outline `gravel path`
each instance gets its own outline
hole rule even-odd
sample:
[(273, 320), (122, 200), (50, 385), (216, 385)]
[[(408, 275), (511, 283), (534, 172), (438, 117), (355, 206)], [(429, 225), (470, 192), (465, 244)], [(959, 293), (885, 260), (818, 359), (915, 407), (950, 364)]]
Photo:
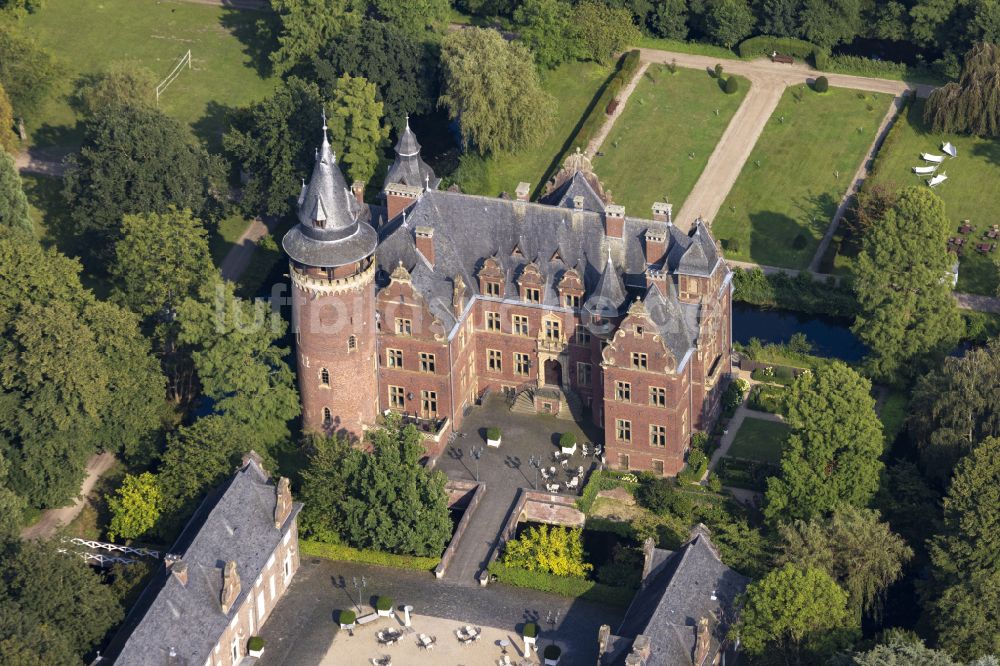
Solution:
[(279, 219), (275, 217), (262, 218), (258, 217), (253, 219), (236, 242), (223, 259), (220, 269), (223, 279), (233, 282), (237, 282), (248, 267), (256, 250), (258, 241), (266, 235), (273, 232), (278, 227)]
[(37, 522), (21, 532), (21, 539), (48, 539), (55, 535), (58, 529), (72, 522), (79, 514), (100, 477), (112, 467), (115, 461), (113, 454), (105, 452), (91, 457), (87, 464), (86, 471), (86, 477), (82, 485), (80, 494), (72, 505), (45, 511)]

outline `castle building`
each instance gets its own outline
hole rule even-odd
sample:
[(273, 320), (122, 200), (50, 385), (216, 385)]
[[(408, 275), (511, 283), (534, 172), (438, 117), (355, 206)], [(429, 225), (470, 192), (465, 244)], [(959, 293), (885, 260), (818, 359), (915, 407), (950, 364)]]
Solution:
[(521, 182), (514, 197), (493, 198), (439, 190), (440, 181), (420, 156), (420, 145), (408, 125), (396, 144), (396, 157), (383, 186), (384, 206), (365, 206), (361, 200), (362, 185), (346, 186), (324, 132), (313, 173), (298, 200), (299, 223), (283, 239), (293, 285), (293, 322), (305, 429), (360, 437), (382, 411), (404, 412), (423, 426), (430, 455), (440, 452), (450, 433), (460, 428), (464, 412), (489, 392), (507, 394), (517, 409), (591, 421), (603, 430), (608, 466), (674, 475), (682, 468), (692, 432), (712, 426), (731, 365), (731, 274), (706, 226), (699, 221), (688, 234), (672, 224), (670, 204), (653, 203), (650, 220), (627, 216), (624, 207), (612, 203), (584, 154), (571, 155), (537, 202), (529, 201), (529, 185)]

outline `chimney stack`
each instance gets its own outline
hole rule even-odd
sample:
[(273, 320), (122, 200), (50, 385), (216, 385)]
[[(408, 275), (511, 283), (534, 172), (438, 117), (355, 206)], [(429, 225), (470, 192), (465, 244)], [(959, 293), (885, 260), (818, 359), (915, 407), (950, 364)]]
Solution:
[(226, 615), (234, 604), (240, 593), (241, 586), (237, 570), (237, 566), (235, 560), (229, 560), (225, 565), (223, 572), (223, 584), (220, 597), (222, 612)]
[(522, 181), (518, 183), (515, 193), (517, 201), (522, 201), (526, 202), (529, 201), (530, 188), (530, 184)]
[(423, 192), (422, 188), (418, 186), (415, 187), (402, 184), (392, 184), (387, 187), (384, 193), (386, 198), (387, 214), (387, 219), (392, 220), (413, 205), (419, 199)]
[(364, 204), (364, 198), (365, 182), (357, 180), (352, 183), (351, 190), (359, 204)]
[(693, 662), (694, 666), (702, 666), (705, 662), (709, 655), (711, 640), (711, 636), (709, 628), (709, 621), (707, 617), (701, 617), (698, 622), (697, 630), (696, 643)]
[(415, 242), (416, 248), (433, 268), (435, 262), (434, 247), (433, 241), (434, 231), (433, 227), (419, 226), (414, 229), (415, 237)]
[(168, 564), (171, 574), (177, 578), (181, 585), (186, 587), (188, 583), (188, 565), (182, 560), (177, 560)]
[(573, 205), (575, 210), (582, 210), (584, 206), (584, 197), (581, 195), (577, 195), (573, 197)]
[(275, 527), (280, 529), (291, 512), (292, 504), (292, 500), (290, 492), (290, 483), (288, 478), (284, 477), (280, 477), (276, 489), (276, 501), (274, 513), (274, 523)]
[(598, 636), (598, 641), (599, 655), (603, 655), (606, 651), (610, 642), (610, 626), (606, 624), (600, 626)]
[(653, 221), (672, 223), (672, 204), (661, 202), (655, 202), (652, 206), (652, 211)]
[(620, 239), (623, 238), (623, 234), (625, 214), (625, 210), (624, 206), (613, 204), (608, 204), (605, 208), (605, 232), (607, 237)]
[(666, 233), (657, 230), (648, 229), (645, 234), (645, 257), (647, 265), (656, 265), (663, 259), (666, 252)]

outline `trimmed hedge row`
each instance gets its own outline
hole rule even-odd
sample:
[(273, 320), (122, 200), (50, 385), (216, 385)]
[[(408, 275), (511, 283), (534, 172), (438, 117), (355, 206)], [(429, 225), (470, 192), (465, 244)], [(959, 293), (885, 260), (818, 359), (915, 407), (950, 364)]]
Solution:
[(568, 576), (560, 576), (513, 567), (509, 567), (499, 562), (495, 562), (489, 565), (489, 571), (499, 582), (518, 587), (526, 588), (623, 607), (627, 607), (636, 593), (633, 589), (611, 586), (581, 578)]
[(738, 45), (737, 49), (740, 56), (745, 58), (763, 56), (769, 56), (774, 52), (784, 55), (789, 55), (804, 59), (812, 56), (819, 47), (805, 40), (762, 35), (747, 39)]
[(432, 570), (440, 563), (440, 558), (405, 555), (400, 555), (377, 551), (356, 549), (342, 544), (334, 544), (300, 539), (299, 543), (301, 555), (340, 561), (347, 561), (403, 569), (408, 569), (428, 571)]
[(823, 314), (837, 317), (852, 318), (858, 313), (858, 304), (852, 289), (842, 281), (838, 284), (816, 280), (806, 271), (802, 271), (794, 278), (782, 272), (765, 275), (760, 268), (746, 269), (735, 268), (733, 277), (734, 291), (734, 300), (760, 306), (777, 307), (814, 314)]

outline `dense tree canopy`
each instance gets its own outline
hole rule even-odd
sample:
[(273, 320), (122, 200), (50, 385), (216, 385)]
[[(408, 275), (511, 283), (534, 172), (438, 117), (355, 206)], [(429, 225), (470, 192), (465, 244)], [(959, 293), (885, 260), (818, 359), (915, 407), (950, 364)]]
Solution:
[(365, 19), (355, 28), (350, 29), (338, 39), (331, 42), (313, 59), (313, 66), (327, 97), (341, 74), (363, 77), (375, 85), (377, 100), (383, 104), (385, 118), (395, 129), (403, 129), (405, 115), (422, 115), (432, 110), (436, 100), (438, 71), (436, 58), (432, 58), (428, 45), (409, 32), (391, 23)]
[(382, 122), (382, 103), (376, 100), (375, 86), (362, 77), (355, 77), (345, 74), (335, 81), (328, 120), (331, 143), (340, 161), (344, 164), (350, 180), (366, 183), (372, 178), (378, 163), (379, 149), (388, 136), (389, 130)]
[(35, 40), (25, 34), (19, 23), (0, 17), (0, 82), (12, 103), (15, 115), (20, 118), (34, 114), (49, 94), (57, 80), (58, 70), (50, 53), (39, 46)]
[(442, 27), (449, 17), (450, 9), (450, 0), (407, 0), (403, 3), (396, 0), (370, 0), (371, 9), (381, 18), (411, 32), (417, 32), (427, 29), (436, 29)]
[(99, 254), (107, 254), (120, 237), (123, 215), (137, 213), (166, 213), (170, 206), (190, 209), (196, 214), (206, 214), (215, 203), (214, 194), (225, 180), (221, 163), (190, 142), (187, 131), (176, 121), (154, 108), (128, 105), (106, 109), (84, 123), (84, 141), (79, 153), (68, 158), (70, 168), (66, 174), (64, 192), (78, 230), (91, 236)]
[(585, 0), (577, 5), (572, 17), (574, 28), (573, 36), (576, 43), (576, 51), (577, 57), (603, 63), (610, 62), (614, 56), (628, 46), (636, 43), (641, 36), (639, 30), (633, 25), (630, 13), (627, 9), (610, 7), (596, 0)]
[(108, 538), (112, 541), (119, 539), (135, 539), (150, 531), (155, 525), (160, 515), (162, 503), (162, 496), (153, 474), (146, 472), (136, 475), (126, 474), (121, 485), (107, 500), (108, 508), (111, 514), (111, 520), (107, 530)]
[(861, 0), (804, 0), (801, 11), (799, 32), (801, 37), (824, 48), (829, 48), (843, 42), (849, 42), (861, 32)]
[(562, 0), (525, 0), (514, 13), (513, 18), (517, 26), (520, 38), (532, 51), (538, 64), (542, 67), (551, 69), (573, 58), (577, 50), (576, 42), (573, 37), (573, 13), (568, 4)]
[(966, 54), (960, 80), (948, 83), (934, 90), (927, 100), (924, 111), (924, 121), (937, 133), (967, 133), (987, 137), (1000, 136), (1000, 47), (991, 43), (978, 43)]
[(468, 146), (474, 147), (482, 154), (516, 151), (536, 144), (551, 130), (553, 100), (541, 87), (538, 74), (530, 51), (518, 42), (506, 42), (497, 31), (475, 28), (470, 28), (447, 35), (442, 41), (441, 57), (444, 83), (439, 103), (447, 109), (450, 117), (459, 121), (463, 142)]
[(838, 650), (851, 645), (858, 632), (858, 621), (848, 609), (848, 596), (829, 575), (819, 569), (810, 567), (802, 568), (786, 564), (749, 585), (744, 596), (741, 614), (732, 631), (740, 639), (745, 650), (752, 655), (767, 654), (784, 659), (786, 664), (807, 663), (821, 663)]
[(917, 374), (930, 364), (938, 361), (954, 347), (962, 330), (962, 322), (951, 293), (950, 270), (955, 259), (947, 252), (947, 239), (950, 227), (941, 198), (926, 188), (908, 187), (901, 190), (895, 204), (864, 239), (856, 270), (856, 289), (860, 310), (853, 329), (872, 352), (867, 362), (874, 377), (897, 381)]
[(9, 466), (2, 452), (0, 452), (0, 543), (18, 535), (23, 511), (26, 507), (26, 503), (23, 497), (7, 487), (7, 482)]
[(0, 150), (12, 154), (16, 153), (19, 147), (19, 139), (15, 131), (15, 121), (13, 108), (5, 90), (0, 83)]
[(0, 225), (28, 232), (33, 232), (33, 224), (29, 214), (29, 210), (27, 198), (22, 188), (22, 182), (13, 157), (4, 151), (0, 150)]
[(76, 103), (85, 116), (95, 116), (105, 109), (124, 106), (140, 106), (153, 107), (156, 102), (155, 93), (157, 82), (154, 72), (132, 61), (113, 62), (103, 73), (84, 77), (80, 83), (76, 95)]
[(582, 533), (582, 529), (573, 529), (562, 526), (541, 525), (532, 527), (516, 539), (509, 540), (504, 548), (502, 563), (508, 566), (563, 576), (585, 577), (594, 567), (585, 561)]
[(870, 382), (843, 363), (835, 362), (797, 378), (786, 397), (787, 420), (792, 430), (781, 456), (781, 475), (769, 478), (765, 515), (771, 520), (807, 519), (822, 516), (844, 503), (862, 507), (870, 501), (878, 487), (882, 463), (879, 458), (883, 451), (884, 443), (881, 424), (875, 412)]
[(910, 641), (897, 639), (877, 645), (867, 652), (856, 653), (837, 666), (958, 666), (946, 652), (926, 647), (922, 641)]
[(249, 214), (283, 215), (290, 210), (291, 203), (300, 190), (302, 179), (307, 178), (314, 160), (315, 150), (321, 142), (320, 132), (322, 109), (320, 90), (316, 84), (291, 76), (268, 98), (236, 113), (229, 130), (223, 137), (223, 146), (233, 156), (248, 179), (243, 188), (242, 207)]
[(708, 33), (715, 42), (729, 48), (733, 47), (745, 38), (750, 35), (753, 29), (755, 19), (747, 0), (716, 0), (711, 3), (706, 22)]
[(270, 0), (271, 7), (277, 15), (281, 24), (278, 40), (279, 47), (269, 55), (272, 63), (279, 73), (287, 73), (300, 65), (307, 64), (313, 56), (359, 21), (358, 13), (352, 12), (352, 0)]

